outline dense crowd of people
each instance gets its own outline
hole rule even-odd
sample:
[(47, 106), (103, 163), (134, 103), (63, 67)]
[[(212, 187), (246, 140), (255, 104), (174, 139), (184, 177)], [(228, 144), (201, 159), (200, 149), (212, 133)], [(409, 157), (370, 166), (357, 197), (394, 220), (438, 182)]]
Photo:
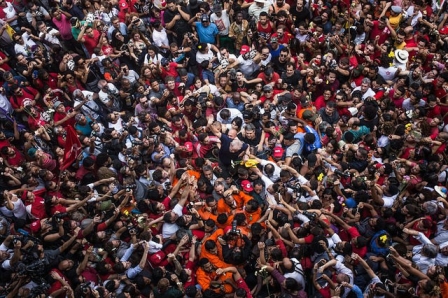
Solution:
[(443, 1), (413, 0), (378, 1), (268, 0), (165, 0), (61, 0), (0, 0), (0, 297), (136, 297), (173, 298), (228, 297), (337, 298), (448, 297), (448, 202), (447, 195), (448, 175), (448, 10)]

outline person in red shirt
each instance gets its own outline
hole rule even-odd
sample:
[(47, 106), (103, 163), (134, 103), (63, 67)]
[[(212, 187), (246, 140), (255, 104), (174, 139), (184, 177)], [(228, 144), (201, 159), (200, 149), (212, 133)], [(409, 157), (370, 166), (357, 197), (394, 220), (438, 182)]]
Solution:
[(14, 85), (10, 88), (12, 95), (10, 98), (10, 102), (14, 111), (20, 113), (22, 112), (24, 108), (24, 104), (25, 100), (32, 106), (36, 106), (36, 101), (40, 99), (41, 95), (37, 90), (31, 87), (24, 87), (16, 85)]
[(385, 17), (381, 17), (379, 20), (371, 21), (367, 19), (365, 21), (367, 25), (371, 25), (370, 39), (371, 41), (375, 41), (378, 35), (378, 38), (379, 36), (377, 43), (378, 45), (382, 45), (390, 36), (393, 29), (390, 26), (389, 20)]
[(177, 72), (177, 68), (182, 68), (182, 65), (180, 65), (174, 62), (169, 62), (168, 59), (164, 58), (162, 58), (159, 67), (159, 71), (160, 69), (162, 79), (165, 80), (166, 77), (171, 76), (175, 78), (176, 78), (179, 76)]
[(289, 44), (289, 43), (293, 37), (293, 35), (287, 31), (284, 25), (280, 25), (272, 36), (277, 38), (279, 44), (283, 44), (284, 46), (288, 46)]
[(259, 16), (259, 20), (257, 24), (257, 31), (260, 35), (260, 33), (264, 33), (266, 37), (267, 40), (270, 39), (271, 35), (275, 32), (275, 28), (273, 23), (269, 20), (268, 19), (268, 14), (265, 12), (261, 12)]
[(5, 146), (0, 149), (0, 153), (1, 153), (7, 166), (12, 167), (17, 167), (21, 165), (26, 162), (26, 160), (23, 154), (14, 146)]
[(347, 239), (346, 241), (342, 241), (336, 244), (336, 249), (341, 251), (345, 250), (348, 242), (351, 244), (352, 251), (362, 257), (366, 256), (367, 250), (368, 239), (360, 234), (358, 230), (355, 226), (350, 226), (343, 220), (338, 216), (324, 209), (323, 213), (328, 216), (332, 217), (335, 221), (341, 228), (338, 234), (340, 235), (341, 239)]
[(78, 37), (78, 41), (83, 43), (89, 54), (92, 55), (95, 48), (103, 43), (100, 37), (105, 37), (106, 35), (105, 33), (101, 33), (97, 30), (92, 28), (92, 27), (85, 25), (83, 25), (80, 32)]
[(319, 96), (314, 103), (314, 107), (315, 106), (317, 111), (321, 110), (320, 109), (325, 107), (327, 102), (332, 101), (334, 101), (332, 92), (330, 88), (326, 88), (323, 93), (323, 95)]
[(5, 71), (10, 71), (11, 69), (11, 68), (8, 63), (10, 61), (9, 57), (7, 57), (1, 50), (0, 52), (0, 68), (4, 70)]
[(54, 124), (56, 126), (62, 125), (65, 129), (68, 125), (74, 126), (75, 125), (75, 121), (74, 117), (78, 112), (75, 110), (72, 111), (72, 108), (68, 107), (66, 107), (59, 101), (58, 101), (54, 103), (53, 107), (55, 111), (53, 118)]

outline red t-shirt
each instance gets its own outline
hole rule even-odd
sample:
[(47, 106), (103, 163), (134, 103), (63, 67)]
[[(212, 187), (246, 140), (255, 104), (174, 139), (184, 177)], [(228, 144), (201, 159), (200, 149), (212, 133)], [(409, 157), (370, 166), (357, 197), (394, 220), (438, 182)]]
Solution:
[[(0, 64), (0, 67), (4, 69), (6, 71), (12, 70), (11, 69), (11, 67), (7, 64), (9, 63), (4, 62), (6, 63)], [(6, 57), (6, 55), (2, 52), (0, 50), (0, 62), (4, 60)], [(2, 11), (1, 8), (0, 11)]]
[(170, 62), (169, 65), (169, 70), (168, 70), (164, 67), (160, 67), (162, 68), (161, 75), (162, 79), (164, 80), (167, 76), (171, 76), (175, 78), (178, 77), (177, 68), (178, 64), (174, 62)]
[[(54, 114), (53, 119), (55, 123), (63, 119), (67, 116), (69, 110), (71, 110), (71, 108), (69, 107), (65, 107), (65, 112), (63, 113), (61, 113), (57, 111)], [(74, 127), (75, 125), (75, 121), (74, 116), (63, 123), (61, 124), (64, 128), (70, 125), (70, 126)]]
[(97, 30), (93, 29), (93, 37), (88, 36), (90, 35), (85, 34), (83, 37), (85, 41), (84, 40), (84, 44), (86, 48), (90, 55), (94, 54), (93, 53), (94, 48), (97, 47), (101, 33)]
[(13, 108), (14, 109), (18, 109), (22, 107), (23, 106), (23, 102), (25, 99), (34, 100), (34, 99), (38, 92), (37, 90), (33, 88), (28, 86), (25, 91), (25, 88), (21, 88), (22, 90), (22, 94), (24, 95), (20, 96), (14, 95), (10, 97), (10, 102)]
[(279, 74), (275, 72), (272, 74), (272, 78), (271, 80), (267, 80), (267, 78), (263, 71), (262, 74), (261, 72), (257, 77), (257, 78), (261, 78), (263, 81), (264, 85), (266, 85), (272, 82), (277, 83), (277, 82), (280, 78)]

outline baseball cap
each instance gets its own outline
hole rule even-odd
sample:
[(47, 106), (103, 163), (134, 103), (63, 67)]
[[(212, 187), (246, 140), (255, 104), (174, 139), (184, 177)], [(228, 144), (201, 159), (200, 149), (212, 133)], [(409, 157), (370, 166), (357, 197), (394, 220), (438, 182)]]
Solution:
[(278, 42), (278, 38), (276, 37), (272, 37), (271, 39), (271, 43), (277, 43)]
[(56, 109), (63, 103), (61, 101), (57, 101), (53, 104), (53, 108)]
[(34, 157), (36, 153), (37, 149), (33, 147), (32, 147), (30, 148), (29, 148), (27, 152), (30, 157), (34, 158)]
[(120, 9), (125, 9), (129, 8), (129, 7), (128, 3), (124, 0), (125, 1), (120, 1), (119, 4)]
[(202, 14), (201, 17), (201, 22), (205, 22), (209, 21), (209, 16), (206, 14)]
[(169, 60), (166, 58), (162, 58), (161, 60), (161, 64), (162, 66), (166, 66), (169, 65)]
[(77, 114), (75, 117), (75, 121), (78, 122), (80, 121), (83, 115), (81, 114)]
[(183, 145), (187, 148), (188, 151), (192, 151), (193, 150), (193, 146), (192, 142), (187, 142)]
[(282, 147), (278, 146), (276, 146), (273, 151), (272, 157), (273, 156), (275, 158), (281, 158), (283, 156), (284, 150)]
[(244, 45), (241, 47), (240, 54), (243, 55), (247, 53), (250, 52), (250, 47), (248, 45)]
[(448, 35), (448, 27), (445, 27), (439, 30), (440, 35), (441, 34), (444, 35)]
[(310, 153), (307, 157), (308, 163), (308, 167), (314, 167), (316, 163), (317, 159), (317, 158), (316, 154), (312, 153)]
[(243, 119), (251, 119), (253, 117), (253, 113), (250, 111), (245, 111), (242, 113)]
[(36, 233), (41, 229), (41, 224), (40, 220), (37, 220), (32, 223), (31, 222), (30, 228), (31, 232)]
[(302, 115), (302, 118), (305, 120), (315, 121), (317, 118), (318, 117), (313, 111), (309, 110), (305, 110)]
[(402, 8), (399, 6), (395, 6), (395, 5), (391, 7), (391, 10), (396, 13), (398, 14), (402, 12)]
[(281, 101), (285, 103), (289, 103), (292, 99), (292, 97), (291, 93), (288, 93), (284, 94), (280, 96), (279, 97), (279, 101), (281, 98)]
[(272, 85), (266, 85), (263, 87), (263, 91), (272, 91), (273, 89)]
[(254, 189), (253, 188), (249, 180), (243, 180), (241, 183), (241, 187), (242, 187), (244, 191), (250, 192)]

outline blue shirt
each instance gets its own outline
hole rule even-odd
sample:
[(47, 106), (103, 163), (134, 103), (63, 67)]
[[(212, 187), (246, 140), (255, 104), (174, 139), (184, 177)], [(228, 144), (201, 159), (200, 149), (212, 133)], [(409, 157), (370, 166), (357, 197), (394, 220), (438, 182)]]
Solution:
[(229, 138), (226, 134), (221, 134), (221, 147), (219, 151), (219, 160), (223, 165), (227, 167), (231, 165), (233, 160), (234, 161), (240, 161), (243, 159), (242, 152), (246, 151), (248, 145), (244, 143), (243, 144), (242, 148), (238, 151), (233, 153), (229, 151), (230, 143), (234, 140)]
[(196, 22), (196, 30), (198, 34), (200, 42), (202, 43), (206, 43), (215, 44), (215, 37), (219, 32), (219, 31), (217, 27), (214, 23), (210, 23), (208, 27), (204, 27), (201, 22)]
[(90, 135), (92, 131), (91, 124), (92, 120), (88, 117), (86, 117), (87, 123), (85, 125), (81, 125), (78, 123), (75, 124), (75, 130), (80, 131), (82, 135), (86, 136), (90, 136)]
[(278, 48), (275, 51), (269, 44), (269, 50), (272, 57), (271, 59), (276, 58), (278, 58), (280, 54), (280, 51), (284, 48), (286, 47), (282, 44), (280, 44)]
[(210, 84), (215, 84), (215, 82), (214, 73), (208, 69), (204, 69), (206, 70), (202, 70), (202, 78), (205, 82), (207, 79)]

